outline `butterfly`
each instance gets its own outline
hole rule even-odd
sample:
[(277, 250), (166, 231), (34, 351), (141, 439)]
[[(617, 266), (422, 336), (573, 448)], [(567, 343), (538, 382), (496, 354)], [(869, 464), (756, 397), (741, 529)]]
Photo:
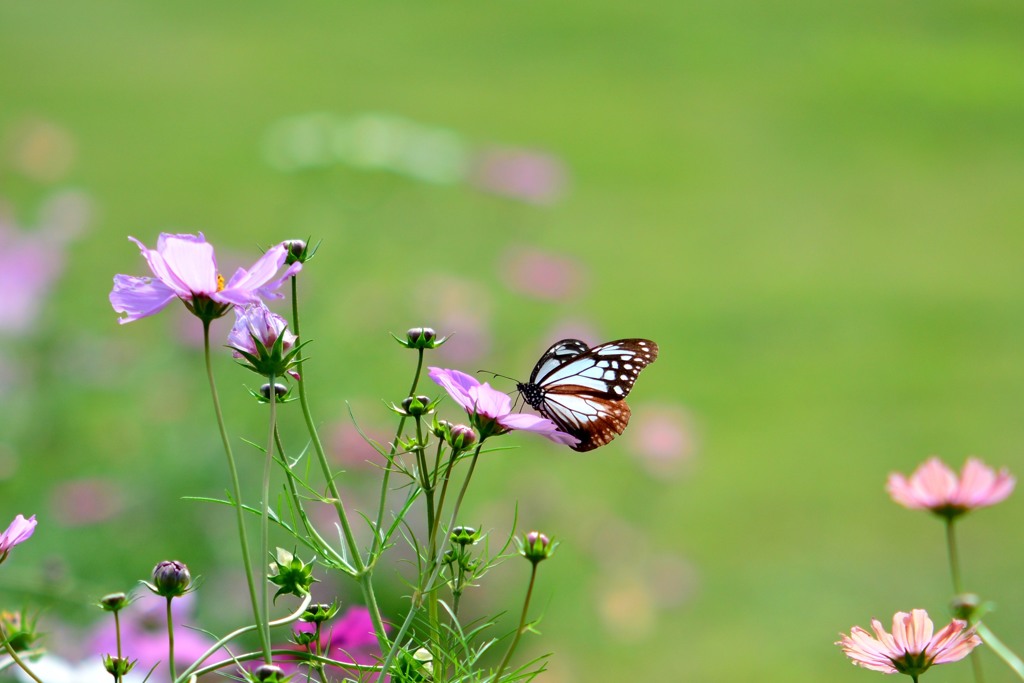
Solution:
[(657, 359), (658, 345), (647, 339), (625, 339), (613, 341), (590, 348), (585, 342), (575, 339), (564, 339), (551, 346), (541, 357), (535, 366), (527, 383), (517, 382), (517, 388), (524, 400), (542, 415), (551, 420), (563, 431), (579, 439), (580, 443), (570, 447), (582, 453), (606, 444), (624, 431), (631, 413), (624, 400), (631, 390), (641, 370)]

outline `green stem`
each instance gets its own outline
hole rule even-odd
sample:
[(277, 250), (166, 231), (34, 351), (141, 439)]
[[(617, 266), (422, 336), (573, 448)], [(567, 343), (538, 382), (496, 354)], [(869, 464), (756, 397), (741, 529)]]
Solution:
[[(437, 555), (432, 560), (433, 570), (424, 585), (418, 587), (414, 593), (409, 611), (393, 641), (397, 645), (388, 652), (382, 664), (381, 671), (388, 672), (403, 640), (410, 627), (415, 614), (422, 604), (423, 595), (436, 580), (441, 570), (443, 554), (439, 550)], [(453, 509), (449, 529), (454, 527), (460, 508), (473, 473), (483, 444), (482, 439), (474, 451), (469, 469)]]
[[(276, 398), (275, 377), (272, 372), (268, 377), (270, 410), (268, 444), (266, 449), (262, 483), (262, 501), (260, 535), (260, 549), (261, 567), (266, 565), (270, 556), (269, 549), (269, 503), (271, 464), (273, 460), (274, 446), (274, 439), (277, 429), (277, 403)], [(262, 591), (261, 595), (263, 619), (260, 621), (264, 642), (270, 643), (270, 631), (268, 626), (270, 610), (269, 588), (268, 581), (264, 580), (262, 584)], [(265, 648), (265, 664), (272, 664), (269, 649)]]
[(977, 632), (985, 644), (1011, 668), (1017, 675), (1020, 679), (1024, 680), (1024, 662), (1000, 640), (987, 627), (983, 622), (976, 622), (975, 627)]
[[(370, 579), (372, 571), (364, 562), (346, 513), (345, 509), (311, 413), (306, 390), (306, 375), (303, 370), (303, 352), (300, 347), (296, 357), (296, 368), (301, 378), (298, 382), (299, 396), (303, 417), (335, 508), (349, 553), (374, 625), (375, 633), (382, 653), (389, 645), (379, 606), (376, 601)], [(292, 328), (297, 338), (297, 343), (301, 343), (297, 298), (297, 282), (295, 276), (291, 277), (292, 292)]]
[[(174, 632), (172, 610), (171, 605), (173, 597), (166, 597), (166, 613), (168, 633), (168, 660), (171, 678), (172, 681), (176, 678), (174, 649)], [(121, 657), (120, 646), (118, 649), (118, 657)]]
[[(210, 346), (210, 321), (204, 319), (204, 347), (206, 370), (217, 421), (228, 466), (233, 489), (238, 529), (243, 561), (253, 614), (257, 625), (261, 623), (257, 597), (243, 510), (240, 484), (237, 470), (225, 424), (213, 373)], [(262, 628), (258, 630), (263, 652), (269, 658), (270, 644)]]
[[(282, 655), (297, 660), (315, 661), (321, 664), (355, 671), (368, 672), (381, 672), (381, 666), (354, 663), (337, 660), (323, 656), (315, 656), (300, 650), (280, 648), (271, 651), (273, 655)], [(250, 661), (262, 658), (262, 652), (253, 652), (235, 655), (230, 658), (202, 668), (195, 671), (197, 678), (243, 661)]]
[[(193, 673), (199, 676), (208, 672), (209, 668), (199, 671), (200, 665), (228, 643), (247, 632), (260, 629), (254, 624), (236, 629), (219, 640), (185, 670), (173, 683), (185, 683)], [(297, 609), (285, 617), (269, 622), (270, 627), (282, 626), (293, 623), (301, 617), (312, 601), (312, 595), (306, 595)], [(214, 666), (220, 668), (231, 663), (235, 660), (232, 658)], [(246, 659), (253, 659), (259, 657), (266, 657), (263, 651)], [(298, 651), (292, 650), (288, 651), (294, 654)]]
[(518, 644), (523, 633), (526, 629), (528, 610), (534, 587), (537, 573), (537, 569), (539, 562), (533, 561), (532, 566), (530, 579), (519, 624), (516, 630), (514, 638), (501, 664), (497, 669), (497, 673), (494, 679), (495, 683), (499, 681), (511, 658)]
[(9, 642), (9, 638), (2, 624), (0, 624), (0, 638), (4, 648), (14, 663), (18, 665), (28, 676), (38, 683), (44, 683), (20, 657), (13, 648)]
[(946, 532), (948, 556), (954, 592), (957, 596), (962, 593), (962, 586), (955, 532), (955, 522), (953, 518), (947, 518), (946, 523)]

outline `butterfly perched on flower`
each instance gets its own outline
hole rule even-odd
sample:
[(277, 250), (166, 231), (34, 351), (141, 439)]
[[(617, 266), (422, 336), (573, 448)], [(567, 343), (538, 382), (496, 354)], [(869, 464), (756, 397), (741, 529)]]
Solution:
[(551, 420), (563, 431), (579, 439), (579, 444), (570, 447), (577, 451), (588, 451), (608, 443), (626, 428), (631, 412), (624, 400), (631, 390), (641, 370), (657, 359), (658, 345), (647, 339), (625, 339), (613, 341), (590, 348), (585, 342), (575, 339), (564, 339), (551, 346), (541, 357), (534, 368), (528, 382), (516, 384), (525, 401), (542, 415)]

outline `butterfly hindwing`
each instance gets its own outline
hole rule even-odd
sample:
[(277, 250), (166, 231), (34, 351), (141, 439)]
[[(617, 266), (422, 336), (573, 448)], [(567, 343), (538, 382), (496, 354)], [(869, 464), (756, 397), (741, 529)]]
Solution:
[(531, 374), (530, 382), (518, 386), (526, 401), (565, 432), (577, 437), (581, 442), (572, 448), (578, 451), (587, 451), (608, 443), (625, 429), (631, 413), (623, 399), (629, 394), (641, 370), (657, 358), (658, 348), (655, 343), (644, 339), (628, 339), (613, 341), (591, 348), (580, 340), (564, 339), (551, 346), (541, 357)]

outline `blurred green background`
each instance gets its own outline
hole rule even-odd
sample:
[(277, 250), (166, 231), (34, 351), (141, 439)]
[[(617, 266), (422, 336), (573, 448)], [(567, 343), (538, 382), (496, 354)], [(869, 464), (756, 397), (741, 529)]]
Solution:
[[(113, 273), (146, 273), (130, 234), (153, 246), (160, 231), (204, 232), (217, 247), (223, 271), (253, 262), (261, 245), (308, 235), (324, 244), (301, 278), (312, 396), (337, 458), (352, 465), (344, 484), (358, 507), (374, 498), (376, 477), (352, 436), (346, 401), (363, 427), (385, 439), (393, 424), (381, 401), (403, 397), (415, 360), (387, 336), (427, 323), (460, 342), (437, 362), (526, 378), (539, 354), (567, 330), (586, 330), (591, 342), (640, 335), (659, 342), (662, 354), (630, 396), (635, 422), (622, 438), (591, 454), (577, 454), (523, 434), (506, 438), (520, 448), (488, 457), (467, 503), (468, 518), (506, 532), (518, 500), (521, 527), (545, 529), (563, 542), (539, 584), (542, 636), (528, 638), (525, 654), (556, 653), (543, 680), (559, 683), (632, 679), (714, 681), (869, 680), (832, 645), (839, 631), (918, 606), (945, 623), (949, 590), (941, 523), (892, 504), (882, 488), (889, 471), (909, 472), (932, 453), (958, 468), (968, 454), (1024, 472), (1024, 295), (1024, 8), (1018, 2), (727, 0), (717, 2), (305, 3), (108, 2), (0, 3), (0, 195), (8, 221), (37, 234), (62, 210), (65, 263), (31, 325), (4, 334), (0, 443), (0, 519), (37, 513), (38, 534), (2, 568), (3, 606), (46, 605), (45, 621), (84, 624), (97, 617), (85, 603), (146, 576), (157, 560), (178, 557), (207, 579), (197, 599), (200, 623), (223, 630), (245, 618), (229, 511), (182, 500), (183, 495), (219, 495), (228, 485), (198, 352), (178, 307), (120, 328), (107, 300)], [(961, 527), (967, 585), (999, 605), (988, 624), (1012, 646), (1024, 650), (1020, 496), (968, 517)], [(259, 458), (240, 439), (264, 439), (264, 416), (243, 391), (256, 377), (234, 367), (225, 351), (215, 368), (247, 476), (256, 475)], [(526, 177), (548, 179), (539, 196), (492, 188), (475, 172), (495, 149), (524, 162)], [(480, 610), (517, 609), (526, 569), (512, 561), (479, 594)], [(436, 133), (417, 174), (394, 162), (389, 143)], [(537, 295), (535, 273), (569, 282), (558, 297)], [(965, 680), (970, 668), (962, 663), (928, 673), (931, 681)], [(1010, 680), (1010, 673), (986, 651), (988, 681)], [(344, 155), (374, 135), (380, 144), (359, 158)], [(391, 576), (390, 609), (399, 610), (403, 584)], [(284, 417), (296, 449), (304, 443), (293, 415)], [(341, 130), (336, 150), (319, 137)]]

